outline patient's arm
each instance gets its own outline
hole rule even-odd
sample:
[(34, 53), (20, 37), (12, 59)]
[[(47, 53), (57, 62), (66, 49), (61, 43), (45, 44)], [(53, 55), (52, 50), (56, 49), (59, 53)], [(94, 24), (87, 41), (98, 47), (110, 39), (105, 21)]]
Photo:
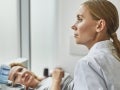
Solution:
[(61, 85), (62, 77), (64, 77), (64, 71), (62, 69), (58, 68), (57, 68), (53, 71), (52, 76), (52, 83), (51, 90), (61, 90)]

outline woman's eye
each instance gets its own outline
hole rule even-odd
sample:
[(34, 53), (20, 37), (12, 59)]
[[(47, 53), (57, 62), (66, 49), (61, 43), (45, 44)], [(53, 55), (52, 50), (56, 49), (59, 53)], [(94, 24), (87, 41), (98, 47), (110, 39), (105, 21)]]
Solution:
[(78, 18), (76, 23), (79, 23), (83, 21), (83, 19), (82, 18)]
[(24, 69), (22, 68), (21, 68), (17, 71), (20, 72)]
[(80, 18), (77, 20), (81, 22), (81, 21), (84, 19)]

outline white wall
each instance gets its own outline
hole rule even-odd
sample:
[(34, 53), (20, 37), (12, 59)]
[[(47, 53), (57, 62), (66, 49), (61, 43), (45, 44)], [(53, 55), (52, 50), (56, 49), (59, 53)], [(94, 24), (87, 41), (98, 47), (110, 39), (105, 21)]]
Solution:
[(51, 68), (56, 57), (56, 37), (55, 33), (56, 33), (55, 27), (56, 27), (55, 21), (56, 17), (55, 12), (56, 8), (55, 7), (55, 2), (56, 4), (55, 0), (31, 0), (31, 67), (32, 65), (31, 70), (33, 71), (37, 74), (39, 75), (43, 75), (42, 72), (43, 74), (43, 69), (46, 67)]
[(20, 38), (19, 33), (20, 35), (19, 30), (19, 19), (18, 21), (19, 17), (18, 4), (18, 0), (0, 0), (0, 63), (8, 62), (10, 60), (20, 57), (20, 40), (19, 36)]
[[(63, 67), (64, 70), (68, 72), (72, 74), (70, 75), (73, 75), (75, 65), (77, 61), (78, 60), (83, 56), (82, 54), (80, 55), (79, 53), (79, 57), (76, 53), (76, 56), (75, 54), (71, 54), (72, 52), (71, 53), (71, 48), (70, 43), (74, 44), (75, 42), (73, 40), (73, 29), (72, 31), (71, 27), (74, 23), (76, 18), (76, 16), (75, 16), (78, 9), (80, 5), (81, 1), (79, 0), (59, 0), (59, 14), (58, 14), (59, 16), (58, 21), (59, 19), (58, 28), (59, 39), (58, 42), (59, 40), (58, 45), (59, 45), (58, 48), (58, 53), (57, 60), (53, 61), (56, 63), (53, 63), (57, 66), (59, 66)], [(79, 52), (80, 53), (82, 52), (83, 51)], [(74, 42), (71, 42), (72, 41)]]

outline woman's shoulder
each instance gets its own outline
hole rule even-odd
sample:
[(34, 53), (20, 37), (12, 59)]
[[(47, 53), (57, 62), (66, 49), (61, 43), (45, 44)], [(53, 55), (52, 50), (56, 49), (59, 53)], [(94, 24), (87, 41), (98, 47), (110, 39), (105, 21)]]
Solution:
[(83, 63), (83, 62), (88, 64), (92, 63), (93, 64), (98, 64), (98, 66), (102, 64), (106, 63), (107, 60), (113, 58), (113, 57), (112, 53), (109, 53), (103, 50), (99, 51), (96, 51), (96, 53), (89, 54), (85, 56), (78, 61), (78, 63)]
[(87, 67), (93, 69), (93, 70), (98, 72), (98, 71), (102, 72), (100, 71), (106, 71), (111, 68), (111, 69), (115, 67), (116, 65), (119, 66), (120, 64), (116, 58), (111, 54), (110, 53), (100, 52), (98, 55), (97, 53), (93, 55), (88, 55), (84, 57), (79, 60), (77, 66), (78, 68)]
[(88, 56), (86, 56), (82, 58), (78, 61), (79, 66), (80, 65), (85, 65), (85, 64), (89, 66), (93, 65), (92, 66), (94, 65), (95, 67), (95, 65), (98, 66), (99, 66), (98, 57)]
[(95, 71), (100, 71), (102, 67), (102, 66), (104, 63), (105, 62), (101, 60), (103, 59), (97, 55), (95, 56), (96, 55), (92, 56), (87, 55), (87, 56), (84, 57), (79, 60), (76, 66), (78, 67), (76, 68), (82, 68), (86, 67), (87, 68), (85, 69), (90, 68)]

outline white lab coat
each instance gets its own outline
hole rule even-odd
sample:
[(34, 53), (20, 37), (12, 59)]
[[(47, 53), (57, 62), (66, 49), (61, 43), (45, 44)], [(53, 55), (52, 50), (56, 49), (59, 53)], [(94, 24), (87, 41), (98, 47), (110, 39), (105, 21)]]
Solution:
[(74, 74), (74, 90), (120, 90), (120, 62), (117, 60), (119, 59), (116, 54), (115, 49), (112, 42), (109, 40), (104, 40), (106, 41), (102, 41), (95, 44), (90, 50), (87, 56), (86, 56), (79, 60), (79, 61), (76, 66)]

